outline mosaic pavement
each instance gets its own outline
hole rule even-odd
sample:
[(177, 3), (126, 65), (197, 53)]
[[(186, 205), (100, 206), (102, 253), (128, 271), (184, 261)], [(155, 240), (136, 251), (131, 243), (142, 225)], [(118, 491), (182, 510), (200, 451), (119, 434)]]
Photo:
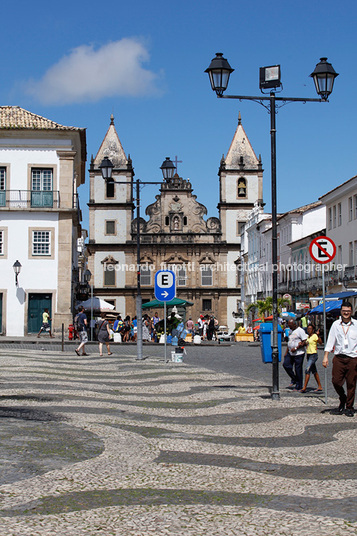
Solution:
[(279, 402), (270, 400), (266, 385), (246, 378), (217, 373), (185, 363), (164, 363), (162, 358), (150, 357), (140, 362), (127, 353), (103, 358), (92, 356), (81, 358), (61, 352), (1, 348), (0, 433), (0, 536), (99, 536), (193, 535), (197, 536), (236, 535), (248, 536), (308, 534), (343, 536), (357, 534), (357, 448), (357, 416), (353, 419), (333, 414), (320, 397), (284, 396)]

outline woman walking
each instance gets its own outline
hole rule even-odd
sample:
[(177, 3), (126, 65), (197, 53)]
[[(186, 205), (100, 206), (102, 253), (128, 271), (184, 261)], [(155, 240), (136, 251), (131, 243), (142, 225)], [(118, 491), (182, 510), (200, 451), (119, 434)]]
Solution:
[(110, 328), (109, 323), (105, 318), (105, 313), (101, 313), (101, 320), (99, 323), (99, 328), (97, 338), (98, 336), (99, 348), (99, 352), (100, 356), (103, 356), (103, 343), (105, 344), (107, 349), (108, 355), (112, 355), (110, 348), (109, 339), (110, 341)]
[(318, 358), (317, 349), (317, 344), (323, 344), (318, 331), (318, 333), (315, 332), (315, 328), (311, 323), (307, 328), (308, 337), (305, 343), (307, 347), (307, 363), (305, 371), (305, 382), (303, 387), (300, 392), (305, 393), (310, 377), (310, 373), (314, 374), (318, 387), (314, 392), (322, 392), (322, 388), (319, 376), (317, 370), (316, 366), (316, 362)]

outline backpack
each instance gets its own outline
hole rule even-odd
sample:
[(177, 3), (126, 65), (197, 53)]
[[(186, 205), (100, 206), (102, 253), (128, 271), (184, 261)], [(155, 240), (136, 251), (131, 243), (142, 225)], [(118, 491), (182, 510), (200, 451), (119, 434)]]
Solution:
[(74, 326), (76, 331), (82, 331), (84, 328), (84, 324), (82, 320), (81, 313), (79, 313), (75, 316), (74, 321)]

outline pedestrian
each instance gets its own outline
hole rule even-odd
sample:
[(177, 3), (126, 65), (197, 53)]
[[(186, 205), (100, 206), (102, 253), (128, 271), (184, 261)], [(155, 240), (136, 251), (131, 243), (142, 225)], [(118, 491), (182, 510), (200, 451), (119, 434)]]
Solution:
[(291, 333), (290, 332), (287, 348), (284, 358), (283, 367), (291, 379), (291, 383), (288, 387), (298, 391), (302, 390), (303, 376), (303, 362), (305, 354), (305, 342), (307, 339), (307, 335), (303, 329), (297, 325), (294, 319), (290, 319), (288, 323)]
[(187, 331), (193, 335), (194, 335), (194, 323), (191, 317), (190, 317), (188, 321), (186, 323)]
[(317, 389), (313, 392), (322, 392), (322, 388), (318, 372), (317, 371), (316, 364), (318, 357), (317, 348), (317, 344), (322, 344), (322, 341), (319, 335), (319, 330), (317, 333), (313, 324), (308, 324), (307, 331), (308, 337), (305, 343), (307, 347), (306, 354), (307, 352), (307, 362), (305, 370), (305, 382), (301, 392), (305, 394), (310, 377), (311, 373), (313, 374), (317, 383)]
[(137, 341), (137, 318), (135, 315), (132, 321), (132, 327), (133, 325), (132, 331), (133, 329), (132, 337), (132, 341), (135, 342)]
[(45, 308), (43, 313), (42, 316), (42, 324), (39, 332), (37, 336), (39, 338), (42, 331), (48, 331), (50, 335), (51, 338), (53, 338), (53, 336), (51, 332), (50, 323), (51, 320), (48, 308)]
[(76, 325), (80, 340), (80, 343), (77, 349), (75, 349), (75, 353), (79, 356), (80, 354), (80, 350), (82, 350), (82, 356), (86, 356), (88, 355), (85, 351), (85, 345), (88, 341), (87, 328), (88, 323), (86, 314), (84, 312), (84, 306), (79, 306), (79, 312), (75, 319), (75, 325)]
[(130, 333), (131, 327), (131, 322), (130, 317), (131, 316), (127, 315), (124, 320), (122, 332), (123, 333), (123, 337), (122, 342), (128, 342), (129, 340)]
[(203, 334), (204, 322), (203, 318), (204, 319), (203, 315), (200, 315), (197, 321), (199, 334), (202, 338)]
[(212, 315), (209, 320), (207, 326), (207, 340), (211, 341), (212, 340), (215, 328), (214, 316)]
[[(344, 414), (349, 417), (354, 417), (354, 403), (357, 375), (357, 321), (352, 318), (352, 305), (349, 301), (343, 300), (341, 308), (341, 317), (332, 324), (325, 349), (322, 365), (326, 368), (329, 364), (328, 357), (330, 352), (334, 351), (332, 371), (332, 383), (339, 397), (340, 404), (337, 410), (337, 414)], [(346, 381), (347, 394), (343, 386)]]
[(107, 349), (108, 355), (113, 355), (111, 354), (109, 340), (110, 342), (110, 327), (109, 323), (106, 319), (106, 317), (105, 313), (101, 313), (101, 320), (99, 324), (98, 334), (97, 336), (99, 344), (99, 352), (100, 356), (103, 356), (103, 343), (105, 344)]
[(150, 341), (150, 334), (151, 322), (149, 316), (146, 314), (145, 314), (142, 319), (142, 340), (145, 341)]
[(308, 323), (307, 318), (305, 314), (301, 319), (301, 324), (302, 330), (303, 328), (306, 333), (307, 333), (307, 331)]

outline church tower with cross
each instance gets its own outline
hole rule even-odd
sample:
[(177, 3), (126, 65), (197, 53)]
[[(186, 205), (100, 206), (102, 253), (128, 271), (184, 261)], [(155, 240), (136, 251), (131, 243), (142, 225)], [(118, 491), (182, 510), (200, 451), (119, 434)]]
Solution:
[[(130, 242), (131, 230), (134, 209), (132, 184), (134, 173), (130, 155), (127, 158), (114, 124), (114, 118), (112, 114), (110, 124), (99, 149), (95, 157), (92, 156), (89, 172), (90, 182), (89, 215), (89, 240), (88, 249), (90, 253), (89, 262), (89, 268), (92, 274), (91, 283), (94, 287), (96, 296), (104, 297), (120, 311), (125, 310), (125, 298), (123, 294), (117, 295), (117, 287), (125, 288), (126, 280), (125, 273), (116, 269), (120, 265), (126, 263), (126, 244)], [(103, 181), (100, 166), (105, 157), (109, 158), (113, 165), (112, 181)]]
[[(229, 265), (238, 265), (242, 262), (241, 255), (241, 234), (243, 226), (247, 222), (249, 214), (255, 206), (263, 206), (263, 172), (261, 156), (257, 157), (254, 151), (242, 124), (241, 115), (239, 111), (237, 127), (226, 156), (222, 157), (219, 170), (220, 199), (218, 204), (219, 216), (222, 228), (222, 233), (227, 244)], [(227, 274), (227, 285), (228, 289), (227, 310), (236, 311), (241, 307), (240, 282), (240, 274), (232, 271)], [(233, 289), (237, 289), (239, 293), (233, 297)]]
[(226, 157), (222, 157), (219, 170), (220, 192), (220, 197), (218, 205), (220, 219), (222, 226), (222, 231), (225, 236), (227, 243), (240, 245), (240, 240), (241, 228), (247, 220), (248, 215), (256, 203), (261, 205), (263, 202), (263, 173), (261, 156), (257, 157), (242, 125), (241, 115), (239, 111), (238, 124)]

